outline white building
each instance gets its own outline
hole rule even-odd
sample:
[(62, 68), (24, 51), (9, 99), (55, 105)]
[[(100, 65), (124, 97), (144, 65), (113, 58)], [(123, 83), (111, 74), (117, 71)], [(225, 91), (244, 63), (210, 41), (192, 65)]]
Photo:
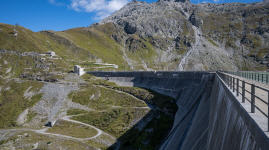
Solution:
[(56, 55), (56, 53), (52, 51), (48, 51), (50, 52), (47, 52), (47, 56), (48, 55), (52, 57)]
[(80, 76), (84, 74), (85, 73), (83, 67), (82, 69), (79, 65), (75, 65), (74, 68), (74, 73), (78, 74)]

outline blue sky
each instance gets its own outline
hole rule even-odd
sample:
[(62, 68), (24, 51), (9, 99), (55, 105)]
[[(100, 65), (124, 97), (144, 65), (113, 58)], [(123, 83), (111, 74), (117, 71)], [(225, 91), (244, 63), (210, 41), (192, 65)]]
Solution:
[[(0, 11), (1, 9), (0, 18), (0, 23), (14, 24), (18, 24), (34, 31), (49, 30), (61, 31), (64, 30), (77, 27), (83, 27), (88, 26), (96, 22), (105, 17), (124, 6), (129, 0), (1, 0)], [(205, 2), (218, 3), (241, 2), (249, 3), (250, 2), (258, 2), (262, 0), (190, 0), (194, 3)], [(142, 1), (153, 2), (158, 0), (144, 0)]]

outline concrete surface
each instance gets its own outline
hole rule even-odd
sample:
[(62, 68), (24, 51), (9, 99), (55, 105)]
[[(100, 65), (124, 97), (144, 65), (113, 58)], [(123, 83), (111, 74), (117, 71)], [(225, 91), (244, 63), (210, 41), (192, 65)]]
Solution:
[[(160, 149), (163, 150), (269, 150), (269, 140), (265, 133), (253, 118), (253, 114), (249, 115), (249, 114), (244, 107), (235, 96), (215, 73), (201, 72), (87, 72), (89, 73), (102, 78), (113, 81), (119, 84), (127, 86), (133, 86), (146, 88), (174, 97), (178, 106), (178, 110), (175, 117), (173, 127), (167, 137), (161, 144)], [(263, 121), (264, 119), (256, 117)]]

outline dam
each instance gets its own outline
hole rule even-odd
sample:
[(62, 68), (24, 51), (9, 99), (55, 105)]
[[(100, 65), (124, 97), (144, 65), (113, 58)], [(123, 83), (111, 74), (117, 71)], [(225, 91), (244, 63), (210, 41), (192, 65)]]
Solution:
[(139, 87), (149, 89), (168, 96), (175, 98), (178, 109), (175, 116), (173, 126), (166, 138), (160, 144), (159, 149), (162, 150), (269, 150), (269, 139), (266, 132), (260, 128), (257, 122), (255, 121), (241, 104), (218, 74), (214, 72), (161, 72), (88, 72), (87, 73), (116, 83), (122, 86), (128, 86)]

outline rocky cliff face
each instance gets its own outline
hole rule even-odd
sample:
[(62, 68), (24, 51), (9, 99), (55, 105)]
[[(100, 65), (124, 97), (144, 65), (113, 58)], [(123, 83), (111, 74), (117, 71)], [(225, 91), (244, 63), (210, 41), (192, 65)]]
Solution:
[[(148, 3), (135, 1), (128, 4), (123, 8), (101, 22), (101, 24), (114, 23), (118, 29), (123, 31), (123, 34), (116, 34), (112, 36), (115, 39), (124, 47), (123, 50), (129, 60), (125, 59), (129, 65), (135, 68), (137, 64), (144, 63), (144, 69), (148, 69), (191, 70), (216, 70), (221, 69), (228, 70), (265, 69), (268, 64), (269, 26), (268, 27), (269, 19), (269, 6), (264, 3), (242, 4), (238, 3), (226, 4), (202, 4), (196, 5), (192, 4), (187, 0), (160, 0), (155, 3)], [(147, 58), (140, 57), (137, 59), (132, 59), (133, 53), (144, 53), (146, 49), (153, 49), (152, 54)]]

